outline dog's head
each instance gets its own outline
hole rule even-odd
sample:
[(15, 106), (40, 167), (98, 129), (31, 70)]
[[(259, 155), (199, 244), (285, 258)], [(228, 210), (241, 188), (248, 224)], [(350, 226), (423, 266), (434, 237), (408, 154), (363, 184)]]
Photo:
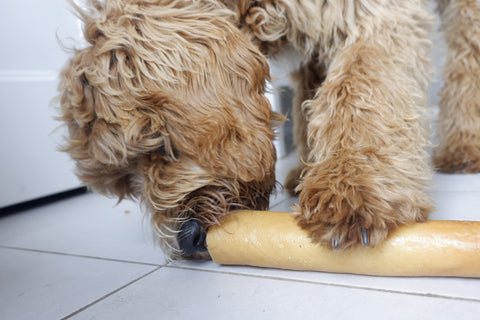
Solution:
[(179, 220), (193, 218), (210, 223), (218, 219), (235, 205), (264, 209), (268, 204), (268, 196), (273, 187), (275, 152), (272, 142), (274, 135), (272, 127), (277, 116), (272, 112), (268, 101), (264, 96), (266, 79), (270, 76), (266, 58), (259, 51), (239, 30), (235, 22), (235, 14), (221, 3), (214, 1), (150, 0), (106, 0), (102, 2), (91, 0), (87, 9), (77, 9), (84, 23), (84, 34), (88, 47), (77, 50), (62, 72), (60, 85), (61, 119), (68, 125), (69, 133), (64, 148), (76, 162), (79, 178), (96, 191), (121, 198), (140, 198), (150, 211), (159, 233), (165, 238), (172, 237)]

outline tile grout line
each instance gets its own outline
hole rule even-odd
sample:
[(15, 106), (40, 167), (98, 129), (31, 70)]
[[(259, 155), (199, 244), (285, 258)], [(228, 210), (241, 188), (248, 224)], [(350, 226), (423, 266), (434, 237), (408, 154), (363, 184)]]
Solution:
[(288, 282), (302, 283), (336, 287), (351, 289), (363, 290), (396, 294), (410, 295), (423, 297), (470, 302), (480, 303), (480, 299), (456, 297), (454, 296), (447, 296), (438, 294), (420, 293), (402, 291), (376, 288), (363, 287), (351, 285), (325, 282), (318, 282), (307, 280), (292, 279), (272, 276), (262, 275), (247, 274), (229, 271), (222, 271), (202, 269), (173, 265), (169, 263), (163, 265), (148, 263), (137, 262), (125, 260), (105, 258), (84, 255), (72, 254), (42, 250), (16, 247), (0, 245), (0, 248), (23, 251), (42, 253), (60, 255), (72, 257), (85, 258), (106, 261), (119, 262), (140, 265), (157, 267), (155, 269), (100, 298), (62, 319), (67, 319), (112, 295), (130, 285), (163, 268), (194, 271), (223, 274), (272, 280), (276, 280)]
[(77, 254), (68, 253), (52, 251), (36, 249), (17, 247), (0, 245), (0, 249), (6, 249), (22, 251), (41, 253), (66, 256), (71, 257), (84, 258), (104, 261), (117, 262), (132, 264), (147, 266), (164, 267), (168, 264), (159, 264), (143, 262), (124, 260), (121, 259), (107, 258)]
[(288, 282), (302, 283), (336, 287), (351, 289), (365, 290), (368, 291), (380, 292), (396, 294), (408, 295), (442, 299), (470, 302), (480, 303), (480, 299), (472, 298), (465, 298), (461, 297), (449, 296), (439, 294), (423, 293), (418, 293), (412, 292), (378, 288), (366, 287), (344, 284), (324, 282), (318, 282), (310, 280), (291, 279), (273, 276), (263, 275), (246, 274), (237, 272), (227, 271), (220, 271), (203, 269), (199, 269), (191, 267), (186, 267), (170, 265), (166, 265), (165, 268), (184, 270), (205, 272), (212, 273), (217, 273), (227, 275), (231, 275), (249, 277), (272, 280), (276, 280)]
[(115, 294), (119, 292), (129, 286), (141, 280), (162, 268), (162, 266), (158, 266), (158, 267), (136, 279), (135, 279), (124, 285), (107, 294), (92, 302), (79, 309), (68, 315), (60, 319), (62, 320), (66, 320), (84, 311), (98, 303)]

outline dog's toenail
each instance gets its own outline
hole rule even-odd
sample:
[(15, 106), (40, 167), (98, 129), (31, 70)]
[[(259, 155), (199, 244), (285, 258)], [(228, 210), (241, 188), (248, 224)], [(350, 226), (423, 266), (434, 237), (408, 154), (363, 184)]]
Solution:
[(187, 256), (191, 256), (195, 253), (205, 251), (207, 250), (205, 245), (206, 233), (199, 222), (194, 220), (190, 220), (183, 224), (177, 237), (178, 242), (179, 246), (183, 253)]
[(368, 233), (367, 229), (363, 228), (362, 231), (362, 236), (363, 244), (364, 246), (368, 246), (369, 244)]
[(339, 245), (339, 239), (337, 238), (336, 237), (333, 241), (333, 248), (337, 249)]

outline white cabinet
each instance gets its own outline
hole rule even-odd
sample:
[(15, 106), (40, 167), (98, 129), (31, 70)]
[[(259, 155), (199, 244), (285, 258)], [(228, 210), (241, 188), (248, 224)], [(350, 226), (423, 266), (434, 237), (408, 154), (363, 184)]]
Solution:
[(58, 39), (62, 40), (66, 46), (74, 47), (80, 34), (80, 25), (65, 0), (18, 0), (6, 2), (2, 5), (2, 19), (0, 19), (0, 38), (1, 42), (0, 61), (0, 207), (6, 206), (79, 187), (80, 183), (73, 173), (73, 163), (67, 155), (57, 151), (64, 130), (54, 130), (61, 124), (53, 119), (56, 114), (55, 107), (51, 102), (57, 93), (58, 73), (69, 56), (59, 45)]

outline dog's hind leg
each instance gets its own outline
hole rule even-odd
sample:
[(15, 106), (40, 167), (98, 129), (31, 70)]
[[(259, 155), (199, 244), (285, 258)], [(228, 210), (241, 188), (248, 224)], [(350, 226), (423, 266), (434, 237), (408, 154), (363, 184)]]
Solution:
[(458, 172), (471, 173), (480, 172), (480, 5), (479, 1), (463, 0), (439, 0), (439, 9), (442, 19), (442, 26), (448, 47), (448, 55), (444, 69), (445, 83), (441, 93), (439, 123), (439, 131), (440, 143), (434, 153), (434, 164), (440, 171), (453, 173)]
[(301, 174), (305, 166), (310, 151), (307, 142), (307, 120), (302, 105), (307, 100), (312, 99), (325, 77), (325, 66), (316, 60), (313, 60), (308, 63), (303, 65), (291, 75), (295, 93), (293, 101), (294, 140), (299, 158), (299, 163), (288, 174), (286, 178), (285, 185), (286, 190), (292, 195), (297, 195), (296, 188), (300, 182), (301, 178)]

